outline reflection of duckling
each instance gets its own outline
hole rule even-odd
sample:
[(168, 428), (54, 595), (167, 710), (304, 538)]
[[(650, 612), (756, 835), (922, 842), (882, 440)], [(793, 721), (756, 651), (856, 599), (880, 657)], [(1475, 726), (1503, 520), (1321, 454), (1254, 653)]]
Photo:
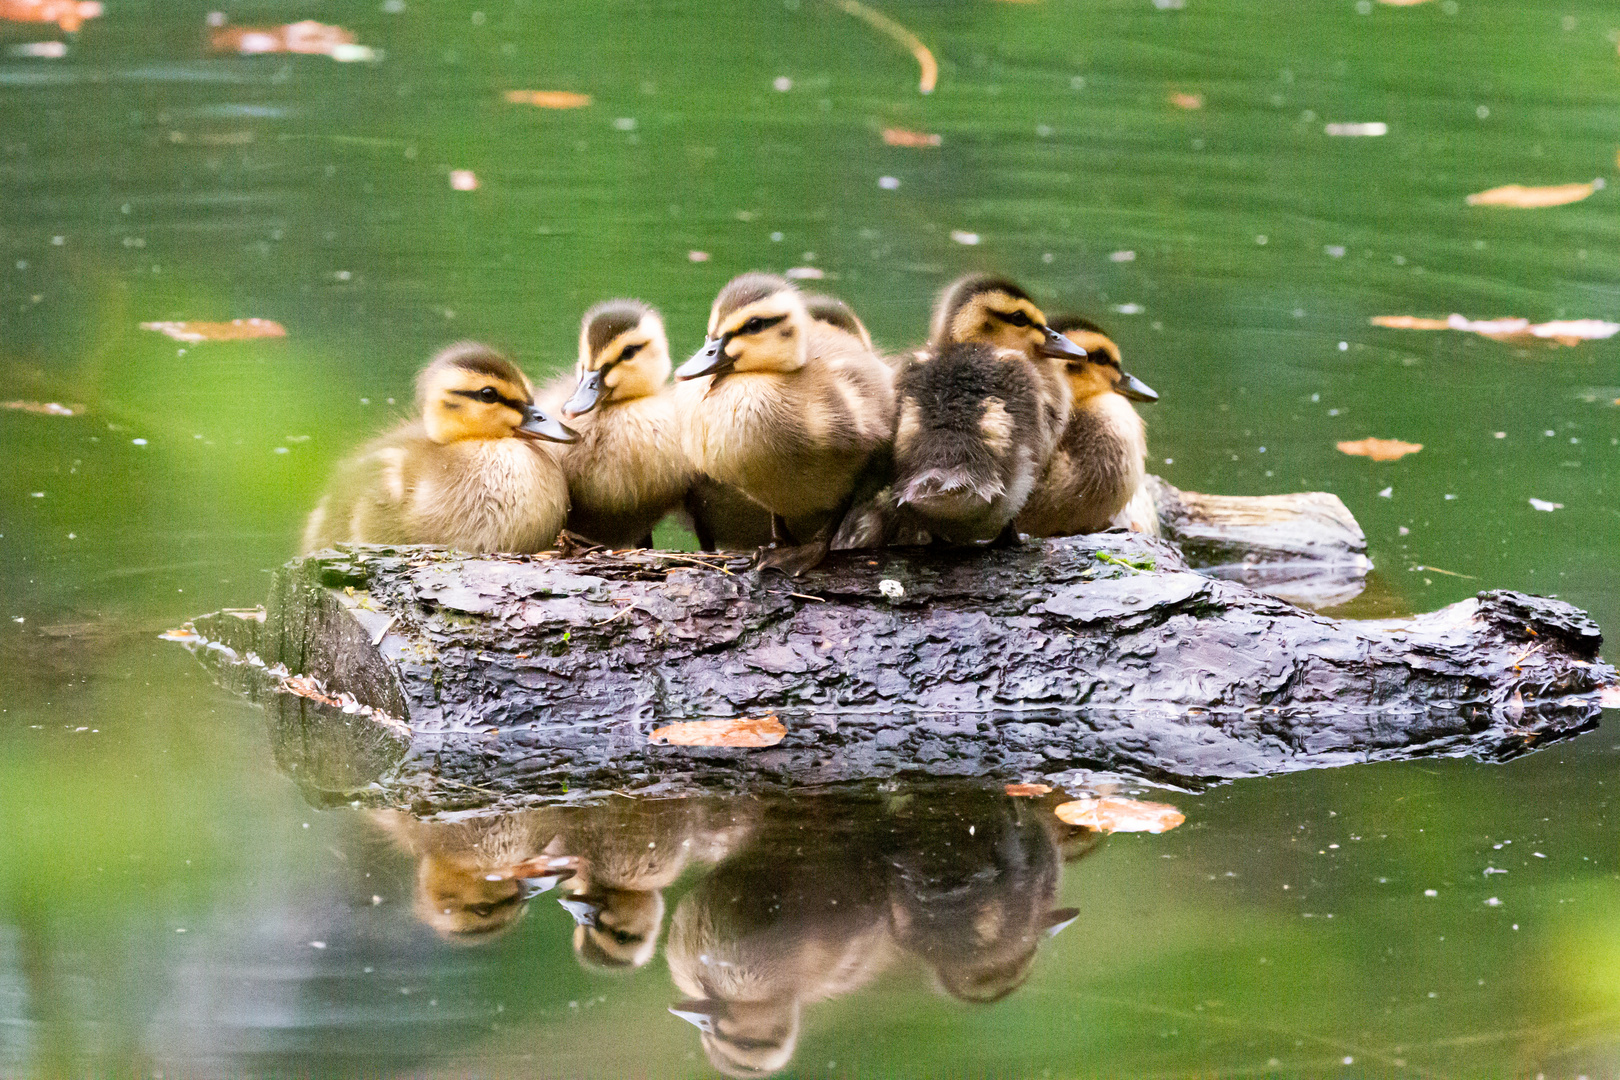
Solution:
[(1151, 388), (1122, 370), (1118, 346), (1095, 324), (1081, 318), (1067, 317), (1053, 320), (1052, 326), (1084, 349), (1088, 355), (1067, 361), (1067, 377), (1074, 399), (1070, 420), (1042, 478), (1017, 521), (1020, 530), (1035, 536), (1056, 536), (1107, 529), (1142, 487), (1146, 449), (1143, 423), (1130, 401), (1153, 402), (1159, 397)]
[(1033, 487), (1055, 437), (1041, 407), (1037, 376), (1022, 352), (972, 342), (948, 344), (921, 354), (898, 375), (896, 391), (900, 402), (896, 431), (894, 497), (901, 511), (936, 538), (961, 543), (983, 540), (1017, 543), (1013, 522)]
[(579, 430), (579, 440), (563, 450), (559, 458), (567, 476), (572, 505), (567, 519), (570, 531), (615, 548), (652, 545), (651, 530), (663, 515), (680, 504), (693, 478), (681, 447), (681, 421), (672, 392), (664, 392), (671, 366), (663, 323), (655, 310), (637, 300), (612, 300), (591, 307), (582, 320), (577, 387), (562, 409)]
[(676, 987), (690, 998), (670, 1010), (700, 1028), (703, 1048), (714, 1067), (732, 1077), (765, 1077), (785, 1067), (794, 1055), (803, 1005), (853, 992), (872, 978), (894, 958), (883, 901), (881, 867), (855, 859), (835, 847), (815, 851), (783, 843), (765, 845), (724, 863), (680, 902), (673, 919), (666, 954)]
[(796, 551), (780, 547), (760, 561), (796, 573), (819, 563), (850, 506), (869, 463), (887, 444), (892, 434), (893, 380), (892, 372), (850, 333), (811, 318), (793, 283), (773, 275), (745, 274), (733, 280), (720, 292), (711, 311), (707, 345), (675, 372), (678, 379), (699, 380), (689, 398), (685, 445), (692, 464), (713, 479), (734, 486), (771, 512), (773, 529), (780, 545), (803, 543)]
[(384, 811), (373, 814), (373, 821), (417, 859), (413, 908), (419, 919), (448, 941), (469, 944), (493, 939), (516, 923), (527, 909), (527, 901), (573, 875), (573, 860), (555, 851), (556, 818), (550, 811), (530, 811), (453, 823), (424, 822), (402, 813)]
[(1078, 909), (1054, 909), (1061, 866), (1058, 844), (1040, 807), (992, 792), (944, 800), (921, 799), (897, 813), (898, 840), (889, 861), (894, 871), (890, 912), (898, 944), (930, 964), (943, 990), (964, 1001), (988, 1003), (1005, 997), (1027, 981), (1040, 943), (1075, 921)]
[(579, 873), (570, 883), (571, 895), (559, 901), (577, 920), (573, 939), (576, 956), (587, 966), (604, 969), (640, 968), (653, 957), (665, 910), (662, 890), (672, 885), (691, 862), (716, 862), (746, 831), (746, 823), (710, 810), (709, 804), (696, 800), (613, 800), (602, 806), (568, 811), (560, 848), (578, 859)]
[(306, 525), (302, 548), (305, 553), (337, 543), (441, 544), (475, 552), (534, 552), (552, 545), (569, 510), (567, 483), (555, 460), (531, 440), (572, 441), (575, 433), (534, 406), (530, 382), (516, 367), (484, 345), (464, 341), (441, 351), (418, 377), (417, 401), (421, 416), (372, 441), (343, 465)]

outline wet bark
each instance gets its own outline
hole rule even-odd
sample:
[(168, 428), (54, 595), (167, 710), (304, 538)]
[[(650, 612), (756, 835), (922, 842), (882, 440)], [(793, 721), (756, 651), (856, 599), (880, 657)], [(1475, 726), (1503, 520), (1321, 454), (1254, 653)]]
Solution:
[[(179, 636), (230, 686), (266, 703), (278, 760), (316, 797), (408, 806), (420, 812), (467, 804), (597, 796), (610, 790), (667, 795), (776, 789), (917, 775), (1029, 780), (1119, 773), (1177, 786), (1305, 768), (1438, 753), (1504, 758), (1593, 723), (1614, 670), (1598, 661), (1599, 628), (1564, 602), (1498, 591), (1413, 619), (1364, 624), (1327, 619), (1235, 583), (1195, 574), (1167, 543), (1114, 532), (975, 553), (892, 550), (835, 554), (822, 568), (795, 580), (748, 570), (746, 560), (652, 552), (478, 559), (426, 548), (359, 548), (297, 560), (280, 571), (264, 611), (206, 615)], [(778, 746), (750, 749), (651, 745), (649, 732), (672, 721), (776, 714), (788, 730)]]

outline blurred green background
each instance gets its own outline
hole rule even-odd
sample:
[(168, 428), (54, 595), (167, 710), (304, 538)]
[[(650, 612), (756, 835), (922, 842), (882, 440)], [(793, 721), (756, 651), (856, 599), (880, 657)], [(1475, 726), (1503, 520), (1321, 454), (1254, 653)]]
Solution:
[[(1493, 187), (1615, 180), (1620, 136), (1620, 9), (1604, 2), (1153, 0), (881, 0), (938, 57), (939, 87), (925, 96), (906, 49), (830, 2), (541, 4), (538, 0), (328, 0), (318, 4), (113, 0), (73, 36), (47, 24), (0, 22), (0, 399), (82, 403), (80, 416), (0, 415), (0, 1072), (10, 1075), (711, 1075), (690, 1029), (662, 1011), (676, 997), (661, 962), (618, 981), (586, 975), (568, 953), (566, 913), (542, 900), (517, 931), (477, 951), (444, 946), (409, 914), (410, 864), (356, 813), (312, 811), (271, 767), (258, 713), (211, 686), (191, 659), (154, 635), (193, 613), (258, 602), (336, 460), (407, 410), (413, 372), (437, 346), (471, 336), (507, 349), (538, 380), (571, 365), (581, 311), (608, 295), (637, 295), (663, 308), (677, 357), (697, 347), (711, 296), (739, 270), (814, 267), (892, 349), (920, 339), (934, 290), (972, 267), (1012, 274), (1052, 311), (1085, 312), (1114, 331), (1131, 369), (1164, 395), (1147, 413), (1154, 470), (1181, 487), (1224, 494), (1334, 490), (1364, 524), (1377, 573), (1360, 611), (1433, 608), (1497, 586), (1560, 595), (1620, 629), (1620, 338), (1566, 348), (1370, 326), (1373, 315), (1620, 319), (1620, 189), (1547, 210), (1467, 206), (1466, 195)], [(1190, 823), (1162, 838), (1123, 837), (1066, 873), (1063, 898), (1086, 915), (1043, 951), (1029, 985), (998, 1006), (971, 1008), (935, 995), (915, 972), (809, 1010), (794, 1075), (1611, 1075), (1620, 1070), (1620, 868), (1607, 800), (1620, 752), (1602, 731), (1505, 767), (1443, 761), (1302, 775), (1175, 797)], [(349, 29), (375, 60), (211, 52), (210, 12), (235, 27), (315, 19)], [(190, 345), (138, 328), (142, 321), (276, 319), (286, 338)], [(1424, 444), (1391, 464), (1340, 455), (1334, 442), (1370, 436)], [(507, 90), (574, 91), (592, 102), (568, 111), (508, 103)], [(937, 147), (889, 146), (886, 127), (939, 135)], [(1331, 137), (1326, 124), (1378, 121), (1384, 137)], [(22, 55), (43, 41), (67, 42), (59, 58)], [(477, 190), (453, 190), (451, 171), (472, 170)]]

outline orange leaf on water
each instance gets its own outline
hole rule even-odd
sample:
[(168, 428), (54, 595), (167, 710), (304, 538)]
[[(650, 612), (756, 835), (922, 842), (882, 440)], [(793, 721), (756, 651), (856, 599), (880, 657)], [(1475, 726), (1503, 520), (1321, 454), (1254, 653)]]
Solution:
[(1370, 321), (1373, 325), (1390, 328), (1403, 329), (1432, 330), (1444, 330), (1450, 328), (1450, 324), (1447, 320), (1426, 318), (1410, 316), (1373, 316)]
[(1203, 94), (1180, 92), (1174, 92), (1169, 95), (1168, 100), (1171, 105), (1184, 110), (1196, 110), (1204, 107), (1205, 101)]
[(1467, 204), (1473, 206), (1500, 206), (1518, 208), (1541, 208), (1559, 206), (1583, 200), (1591, 196), (1597, 189), (1597, 185), (1591, 182), (1538, 187), (1528, 187), (1516, 184), (1503, 186), (1467, 196)]
[(1409, 443), (1398, 440), (1391, 440), (1375, 438), (1368, 438), (1358, 441), (1341, 441), (1336, 444), (1338, 450), (1348, 455), (1367, 457), (1375, 461), (1392, 461), (1423, 450), (1422, 444)]
[(1523, 318), (1505, 318), (1486, 320), (1472, 320), (1455, 313), (1443, 320), (1408, 316), (1375, 316), (1369, 321), (1374, 325), (1396, 329), (1441, 330), (1448, 329), (1478, 334), (1495, 340), (1519, 344), (1540, 343), (1573, 346), (1589, 340), (1604, 340), (1620, 333), (1620, 324), (1593, 319), (1563, 320), (1534, 324)]
[(1055, 815), (1066, 823), (1106, 833), (1119, 832), (1140, 832), (1161, 833), (1177, 827), (1185, 821), (1185, 816), (1172, 805), (1119, 798), (1105, 797), (1101, 798), (1084, 798), (1064, 803), (1055, 808)]
[(938, 147), (942, 142), (942, 137), (938, 134), (920, 132), (907, 129), (890, 127), (883, 129), (882, 136), (885, 143), (892, 146), (919, 148)]
[(762, 718), (742, 718), (675, 723), (652, 731), (648, 741), (658, 744), (685, 746), (730, 747), (766, 747), (774, 745), (785, 737), (786, 729), (773, 714)]
[(159, 332), (175, 340), (191, 343), (246, 340), (259, 338), (287, 336), (285, 328), (272, 320), (250, 318), (221, 322), (191, 321), (159, 322), (145, 322), (140, 324), (141, 329)]
[(510, 90), (503, 96), (508, 103), (522, 104), (551, 109), (570, 109), (586, 107), (592, 104), (592, 98), (588, 95), (566, 91), (526, 90)]
[(1016, 783), (1006, 785), (1004, 790), (1007, 795), (1015, 797), (1040, 797), (1048, 794), (1053, 790), (1049, 785), (1038, 783)]
[(0, 20), (23, 22), (54, 22), (65, 32), (77, 32), (86, 20), (104, 15), (104, 5), (96, 0), (0, 0)]
[(86, 410), (82, 404), (64, 404), (56, 402), (40, 402), (21, 400), (0, 402), (0, 408), (27, 412), (40, 415), (63, 416), (78, 416)]
[(304, 20), (286, 25), (263, 27), (232, 26), (218, 27), (211, 32), (209, 44), (212, 50), (250, 55), (285, 53), (328, 56), (339, 61), (376, 60), (376, 53), (368, 47), (359, 45), (353, 33), (339, 26), (324, 24), (314, 20)]

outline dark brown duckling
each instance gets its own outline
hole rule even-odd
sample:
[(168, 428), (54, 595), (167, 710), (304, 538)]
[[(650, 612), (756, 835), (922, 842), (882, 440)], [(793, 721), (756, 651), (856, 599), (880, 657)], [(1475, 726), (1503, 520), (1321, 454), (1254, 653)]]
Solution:
[(895, 441), (894, 499), (903, 521), (924, 528), (936, 539), (959, 543), (993, 540), (1003, 543), (1017, 543), (1013, 523), (1039, 476), (1054, 437), (1041, 406), (1038, 376), (1021, 351), (978, 342), (951, 343), (918, 355), (898, 376), (896, 391), (900, 401)]

